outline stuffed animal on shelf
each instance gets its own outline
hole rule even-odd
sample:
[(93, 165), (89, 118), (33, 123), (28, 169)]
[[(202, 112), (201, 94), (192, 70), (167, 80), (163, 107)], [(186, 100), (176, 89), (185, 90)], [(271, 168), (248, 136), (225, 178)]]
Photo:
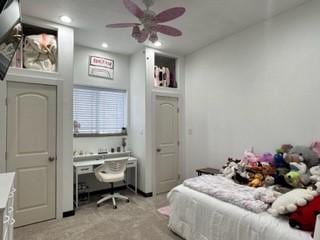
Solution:
[(257, 173), (253, 176), (255, 177), (249, 182), (248, 186), (258, 188), (256, 187), (260, 187), (263, 186), (264, 182), (263, 179), (264, 181), (264, 177), (261, 173)]
[(318, 193), (309, 189), (295, 189), (291, 191), (280, 196), (273, 202), (272, 206), (268, 210), (269, 213), (276, 217), (277, 216), (281, 214), (285, 214), (294, 212), (297, 210), (298, 206), (304, 206), (316, 196), (318, 195)]
[(319, 213), (320, 215), (320, 196), (317, 196), (306, 205), (298, 208), (296, 211), (289, 216), (289, 223), (291, 227), (301, 230), (305, 231), (314, 232), (316, 222), (316, 218)]

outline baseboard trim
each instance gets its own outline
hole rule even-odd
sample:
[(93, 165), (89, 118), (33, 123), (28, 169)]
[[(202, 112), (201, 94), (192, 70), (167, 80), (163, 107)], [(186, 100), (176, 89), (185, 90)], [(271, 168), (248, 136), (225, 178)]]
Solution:
[(153, 193), (152, 192), (146, 193), (142, 191), (139, 189), (138, 188), (138, 193), (145, 197), (145, 198), (149, 198), (153, 196)]
[(75, 215), (75, 210), (70, 210), (72, 211), (63, 212), (63, 218), (65, 218), (70, 217)]
[[(137, 189), (137, 192), (141, 195), (146, 198), (152, 197), (153, 195), (153, 193), (152, 192), (148, 193), (146, 193), (139, 189)], [(132, 189), (134, 189), (134, 186), (130, 184), (128, 186)]]

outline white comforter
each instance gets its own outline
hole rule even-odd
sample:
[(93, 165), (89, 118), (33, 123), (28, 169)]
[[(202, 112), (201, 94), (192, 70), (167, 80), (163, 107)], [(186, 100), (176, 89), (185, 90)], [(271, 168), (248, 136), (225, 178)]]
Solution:
[(258, 214), (254, 213), (225, 202), (219, 200), (181, 185), (172, 190), (168, 195), (172, 212), (169, 221), (169, 227), (180, 236), (187, 240), (308, 240), (312, 239), (308, 233), (290, 228), (287, 220), (273, 217), (266, 212)]
[(184, 185), (192, 189), (209, 195), (225, 202), (231, 203), (245, 209), (258, 213), (265, 211), (269, 206), (275, 199), (272, 191), (265, 188), (254, 188), (238, 184), (231, 180), (222, 176), (203, 175), (203, 176), (188, 179), (184, 181)]

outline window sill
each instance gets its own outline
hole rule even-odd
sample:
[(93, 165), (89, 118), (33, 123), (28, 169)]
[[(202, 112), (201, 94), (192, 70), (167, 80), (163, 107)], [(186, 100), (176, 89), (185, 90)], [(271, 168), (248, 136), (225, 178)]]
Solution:
[(122, 137), (120, 136), (124, 137), (126, 137), (129, 135), (120, 133), (108, 134), (83, 134), (79, 133), (81, 134), (73, 134), (73, 137), (76, 138), (83, 138), (98, 137)]

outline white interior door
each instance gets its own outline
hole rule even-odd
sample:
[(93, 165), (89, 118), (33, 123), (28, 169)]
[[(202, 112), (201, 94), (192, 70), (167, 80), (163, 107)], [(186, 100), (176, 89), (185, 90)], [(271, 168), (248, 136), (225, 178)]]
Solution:
[(17, 191), (15, 205), (15, 211), (16, 227), (47, 220), (55, 218), (55, 203), (56, 165), (55, 159), (56, 153), (56, 87), (34, 84), (17, 83), (9, 82), (8, 87), (7, 130), (7, 171), (13, 171), (17, 173), (16, 182)]
[(178, 184), (179, 176), (178, 170), (179, 148), (179, 120), (178, 99), (171, 97), (162, 97), (158, 96), (156, 99), (156, 144), (156, 179), (156, 190), (157, 194), (167, 192), (169, 191)]

